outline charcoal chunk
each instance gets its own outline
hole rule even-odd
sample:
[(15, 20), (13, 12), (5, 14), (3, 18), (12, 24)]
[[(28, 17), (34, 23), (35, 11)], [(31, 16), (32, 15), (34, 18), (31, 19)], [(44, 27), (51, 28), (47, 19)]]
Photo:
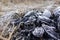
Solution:
[(53, 12), (55, 16), (59, 16), (60, 14), (60, 7), (57, 7)]
[(58, 22), (58, 29), (60, 32), (60, 15), (58, 19), (57, 18)]
[(57, 40), (59, 35), (58, 36), (58, 32), (57, 34), (54, 29), (55, 29), (55, 27), (44, 25), (43, 26), (43, 27), (47, 34), (54, 39), (56, 39)]
[(43, 16), (39, 16), (37, 19), (38, 23), (39, 21), (43, 22), (47, 22), (48, 23), (53, 21), (47, 17)]
[(35, 14), (36, 13), (38, 12), (32, 10), (32, 11), (27, 12), (24, 16), (25, 17), (29, 17)]
[(49, 10), (45, 9), (42, 15), (43, 16), (49, 17), (48, 18), (52, 16), (51, 12)]
[(35, 36), (38, 37), (42, 37), (44, 33), (44, 29), (42, 27), (39, 27), (35, 28), (35, 30), (31, 33)]

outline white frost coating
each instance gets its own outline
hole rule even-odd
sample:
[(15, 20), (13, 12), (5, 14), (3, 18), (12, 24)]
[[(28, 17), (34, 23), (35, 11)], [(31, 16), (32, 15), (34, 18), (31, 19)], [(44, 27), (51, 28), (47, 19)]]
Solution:
[(43, 16), (50, 17), (51, 16), (51, 12), (49, 10), (45, 9), (43, 13)]
[(27, 13), (26, 13), (24, 17), (30, 15), (33, 11), (34, 10), (30, 11)]
[(44, 31), (42, 27), (36, 27), (38, 28), (34, 28), (36, 29), (32, 32), (34, 36), (39, 37), (43, 36)]
[(37, 16), (41, 16), (42, 14), (43, 13), (39, 12), (38, 11)]
[(7, 12), (6, 14), (1, 16), (0, 18), (0, 22), (6, 22), (8, 19), (8, 21), (12, 19), (12, 16), (15, 14), (12, 12)]
[(44, 16), (39, 16), (38, 18), (38, 22), (39, 20), (46, 21), (50, 21), (50, 19), (48, 17)]
[(0, 27), (1, 29), (6, 26), (6, 25), (9, 21), (13, 20), (13, 19), (16, 14), (14, 11), (9, 11), (11, 12), (6, 12), (6, 14), (1, 16), (0, 19)]
[(58, 20), (59, 23), (60, 21), (60, 15), (57, 20)]
[(55, 16), (59, 16), (60, 14), (60, 7), (58, 7), (55, 9), (54, 10), (53, 12)]

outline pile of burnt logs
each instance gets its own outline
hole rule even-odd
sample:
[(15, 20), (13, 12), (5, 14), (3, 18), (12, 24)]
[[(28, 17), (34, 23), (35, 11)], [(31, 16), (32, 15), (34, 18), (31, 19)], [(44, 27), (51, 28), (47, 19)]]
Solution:
[(11, 38), (11, 40), (60, 40), (60, 7), (57, 8), (52, 11), (54, 12), (52, 12), (47, 9), (45, 9), (45, 10), (41, 12), (37, 10), (33, 10), (29, 11), (28, 12), (24, 14), (25, 15), (21, 17), (14, 20), (10, 22), (10, 25), (14, 24), (16, 27), (17, 25), (17, 27)]

